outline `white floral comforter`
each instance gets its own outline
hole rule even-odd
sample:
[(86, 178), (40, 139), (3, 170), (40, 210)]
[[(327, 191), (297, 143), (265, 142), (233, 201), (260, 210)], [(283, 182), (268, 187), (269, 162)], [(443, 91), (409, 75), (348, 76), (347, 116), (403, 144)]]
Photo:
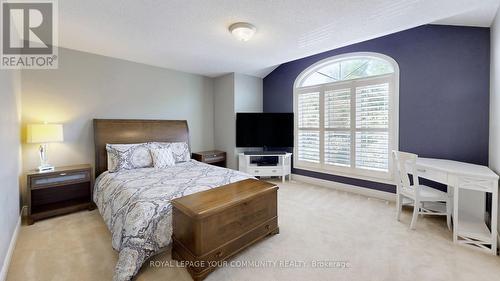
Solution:
[(164, 169), (146, 168), (111, 173), (106, 172), (98, 177), (94, 189), (94, 200), (112, 235), (112, 247), (119, 252), (119, 258), (115, 270), (113, 280), (122, 281), (132, 279), (146, 260), (170, 244), (172, 231), (171, 200), (179, 197), (246, 179), (252, 176), (237, 171), (205, 164), (193, 160)]

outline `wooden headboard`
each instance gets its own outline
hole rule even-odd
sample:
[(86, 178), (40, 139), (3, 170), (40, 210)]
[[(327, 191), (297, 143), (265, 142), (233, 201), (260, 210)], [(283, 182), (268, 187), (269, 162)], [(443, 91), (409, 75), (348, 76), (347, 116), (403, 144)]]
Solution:
[(188, 125), (186, 120), (139, 120), (117, 119), (93, 119), (95, 153), (95, 175), (96, 177), (107, 170), (107, 159), (106, 144), (124, 144), (150, 142), (187, 142), (189, 146), (189, 134)]

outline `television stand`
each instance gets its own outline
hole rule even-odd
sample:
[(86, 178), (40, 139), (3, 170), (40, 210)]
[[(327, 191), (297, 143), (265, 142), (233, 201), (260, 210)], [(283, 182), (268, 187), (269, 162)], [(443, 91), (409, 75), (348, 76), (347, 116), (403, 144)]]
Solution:
[[(283, 182), (285, 182), (285, 177), (288, 176), (288, 179), (291, 180), (291, 159), (292, 153), (284, 152), (274, 152), (266, 151), (263, 152), (239, 153), (239, 171), (244, 172), (253, 176), (260, 176), (269, 177), (276, 176), (281, 177)], [(264, 165), (259, 165), (258, 160), (257, 162), (253, 159), (261, 157), (278, 157), (277, 163), (267, 163)]]
[(261, 156), (278, 155), (284, 155), (288, 153), (285, 151), (247, 151), (249, 152), (244, 152), (245, 155), (256, 156)]

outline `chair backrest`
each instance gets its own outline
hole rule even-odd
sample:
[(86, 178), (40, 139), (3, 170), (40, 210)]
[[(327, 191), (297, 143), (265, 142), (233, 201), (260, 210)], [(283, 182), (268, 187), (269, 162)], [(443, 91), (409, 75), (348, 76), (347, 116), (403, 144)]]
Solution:
[[(398, 188), (402, 188), (409, 191), (416, 192), (418, 191), (413, 186), (419, 186), (418, 173), (417, 175), (416, 162), (418, 157), (416, 154), (398, 151), (393, 150), (392, 153), (394, 161), (396, 165), (397, 174), (396, 176)], [(412, 174), (413, 184), (411, 184), (409, 174)]]

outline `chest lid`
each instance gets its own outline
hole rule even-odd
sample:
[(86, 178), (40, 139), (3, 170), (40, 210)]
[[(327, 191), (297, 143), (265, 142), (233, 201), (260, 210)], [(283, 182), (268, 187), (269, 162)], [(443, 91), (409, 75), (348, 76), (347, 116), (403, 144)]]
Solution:
[(172, 200), (172, 205), (179, 210), (191, 217), (198, 219), (220, 212), (231, 207), (263, 195), (270, 192), (276, 191), (279, 188), (274, 184), (259, 180), (253, 179), (248, 179), (233, 183), (212, 189), (196, 193)]

